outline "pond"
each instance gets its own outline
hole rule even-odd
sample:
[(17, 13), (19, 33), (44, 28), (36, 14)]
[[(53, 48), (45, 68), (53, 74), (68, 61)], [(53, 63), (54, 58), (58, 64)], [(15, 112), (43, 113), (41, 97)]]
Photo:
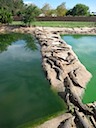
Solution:
[(40, 47), (39, 44), (34, 41), (33, 38), (28, 35), (18, 34), (12, 33), (10, 34), (6, 34), (0, 35), (0, 128), (15, 128), (19, 126), (21, 126), (24, 128), (23, 124), (31, 125), (38, 122), (38, 121), (42, 119), (50, 116), (57, 113), (57, 112), (64, 111), (65, 109), (65, 105), (63, 101), (57, 94), (50, 89), (50, 85), (48, 81), (47, 81), (42, 68), (41, 61)]
[(90, 81), (87, 85), (87, 87), (83, 97), (83, 103), (90, 103), (96, 101), (96, 36), (92, 36), (88, 35), (89, 36), (81, 35), (66, 35), (61, 37), (69, 44), (69, 46), (70, 44), (77, 55), (79, 59), (89, 71), (92, 75), (92, 77)]

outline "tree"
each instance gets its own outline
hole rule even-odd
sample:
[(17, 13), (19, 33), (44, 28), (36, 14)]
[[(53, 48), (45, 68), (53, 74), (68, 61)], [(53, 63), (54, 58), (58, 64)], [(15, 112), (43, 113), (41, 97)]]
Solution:
[(66, 13), (66, 15), (72, 15), (72, 9), (69, 9)]
[(72, 15), (75, 16), (75, 15), (80, 16), (88, 16), (90, 14), (89, 9), (89, 7), (83, 4), (78, 4), (74, 6), (72, 10)]
[(65, 15), (67, 11), (65, 4), (65, 2), (61, 3), (59, 6), (58, 5), (56, 10), (57, 12), (57, 16), (65, 16)]
[(46, 16), (50, 16), (52, 12), (51, 6), (47, 3), (42, 7), (42, 9), (41, 10), (44, 15)]
[(15, 16), (19, 14), (19, 15), (22, 14), (22, 13), (24, 9), (24, 5), (23, 0), (12, 0), (12, 4), (11, 2), (12, 6), (11, 10), (13, 15)]
[(22, 21), (27, 25), (30, 26), (32, 21), (35, 21), (36, 19), (36, 15), (37, 17), (40, 13), (40, 9), (36, 6), (31, 4), (32, 5), (26, 6), (25, 12), (24, 12)]
[(24, 7), (24, 5), (23, 0), (0, 0), (0, 7), (6, 8), (8, 11), (12, 13), (12, 15), (17, 15), (19, 12), (19, 14), (23, 12), (22, 11)]
[(8, 24), (12, 22), (13, 19), (12, 14), (10, 11), (9, 13), (7, 9), (2, 7), (1, 9), (0, 7), (0, 22), (5, 24), (8, 23)]

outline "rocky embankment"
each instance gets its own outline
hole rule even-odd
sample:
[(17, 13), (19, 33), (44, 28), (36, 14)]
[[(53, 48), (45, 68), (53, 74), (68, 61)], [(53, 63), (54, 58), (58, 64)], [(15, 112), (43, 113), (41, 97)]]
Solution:
[[(56, 127), (61, 128), (95, 128), (96, 126), (96, 107), (95, 109), (96, 104), (84, 105), (82, 102), (82, 96), (85, 90), (86, 86), (87, 82), (88, 83), (92, 76), (86, 69), (78, 59), (78, 58), (73, 51), (71, 47), (62, 40), (59, 34), (63, 32), (62, 31), (50, 29), (39, 28), (35, 30), (35, 35), (36, 37), (39, 41), (41, 46), (42, 60), (42, 64), (46, 75), (48, 80), (49, 80), (51, 85), (52, 85), (52, 88), (56, 89), (59, 95), (66, 102), (68, 109), (69, 114), (70, 112), (70, 116), (67, 118), (61, 121), (59, 125)], [(76, 33), (76, 31), (73, 32)]]

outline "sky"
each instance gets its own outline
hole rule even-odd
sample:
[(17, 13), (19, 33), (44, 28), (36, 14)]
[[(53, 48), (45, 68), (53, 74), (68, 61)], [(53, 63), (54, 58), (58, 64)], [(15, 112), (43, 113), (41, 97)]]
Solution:
[(46, 2), (47, 3), (50, 4), (53, 9), (54, 7), (54, 9), (59, 5), (64, 2), (66, 3), (66, 8), (69, 9), (73, 8), (75, 5), (79, 3), (84, 4), (88, 6), (89, 6), (90, 10), (90, 12), (96, 12), (96, 0), (23, 0), (25, 4), (26, 3), (31, 3), (36, 5), (40, 8), (42, 8)]

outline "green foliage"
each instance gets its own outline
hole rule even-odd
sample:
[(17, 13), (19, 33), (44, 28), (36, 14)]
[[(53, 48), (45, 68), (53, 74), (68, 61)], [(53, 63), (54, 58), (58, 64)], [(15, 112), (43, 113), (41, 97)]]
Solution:
[(52, 9), (50, 5), (46, 3), (41, 10), (42, 10), (42, 13), (46, 16), (64, 16), (65, 15), (67, 10), (64, 2), (60, 4), (56, 9)]
[(65, 16), (65, 15), (67, 11), (66, 7), (64, 2), (58, 6), (56, 10), (57, 14), (57, 16)]
[(19, 15), (19, 17), (22, 13), (24, 9), (24, 5), (23, 0), (0, 0), (0, 22), (3, 23), (11, 23), (13, 19), (12, 15), (13, 16), (16, 15), (14, 16)]
[(1, 9), (0, 7), (0, 22), (3, 23), (11, 23), (13, 19), (12, 14), (10, 11), (9, 13), (7, 9), (2, 7)]
[(32, 24), (30, 23), (36, 20), (36, 15), (37, 17), (40, 13), (40, 10), (37, 6), (33, 5), (28, 5), (30, 6), (26, 6), (25, 12), (24, 12), (22, 21), (27, 25), (30, 26)]
[(23, 0), (0, 0), (0, 7), (6, 8), (8, 11), (9, 12), (13, 13), (11, 14), (13, 15), (17, 15), (19, 11), (21, 14), (24, 8), (24, 5)]
[(72, 15), (72, 9), (71, 9), (67, 11), (66, 14), (67, 15)]
[(12, 4), (13, 3), (12, 5), (13, 7), (12, 11), (13, 15), (19, 15), (17, 14), (21, 15), (23, 13), (24, 9), (24, 5), (23, 0), (13, 0)]
[(75, 15), (80, 16), (88, 16), (90, 14), (89, 11), (89, 7), (83, 4), (77, 4), (77, 5), (73, 7), (72, 12), (71, 12), (73, 16), (77, 16)]
[(59, 5), (56, 9), (52, 9), (50, 5), (47, 3), (41, 8), (43, 9), (40, 9), (36, 6), (31, 4), (29, 5), (24, 4), (23, 1), (24, 0), (0, 0), (0, 22), (3, 23), (8, 23), (12, 22), (12, 16), (20, 16), (20, 20), (22, 17), (22, 21), (27, 25), (30, 26), (31, 24), (31, 22), (35, 21), (37, 16), (41, 13), (42, 13), (42, 16), (63, 16), (67, 15), (80, 16), (88, 16), (90, 15), (89, 8), (89, 7), (83, 4), (78, 4), (76, 5), (71, 9), (67, 11), (66, 7), (64, 2)]

